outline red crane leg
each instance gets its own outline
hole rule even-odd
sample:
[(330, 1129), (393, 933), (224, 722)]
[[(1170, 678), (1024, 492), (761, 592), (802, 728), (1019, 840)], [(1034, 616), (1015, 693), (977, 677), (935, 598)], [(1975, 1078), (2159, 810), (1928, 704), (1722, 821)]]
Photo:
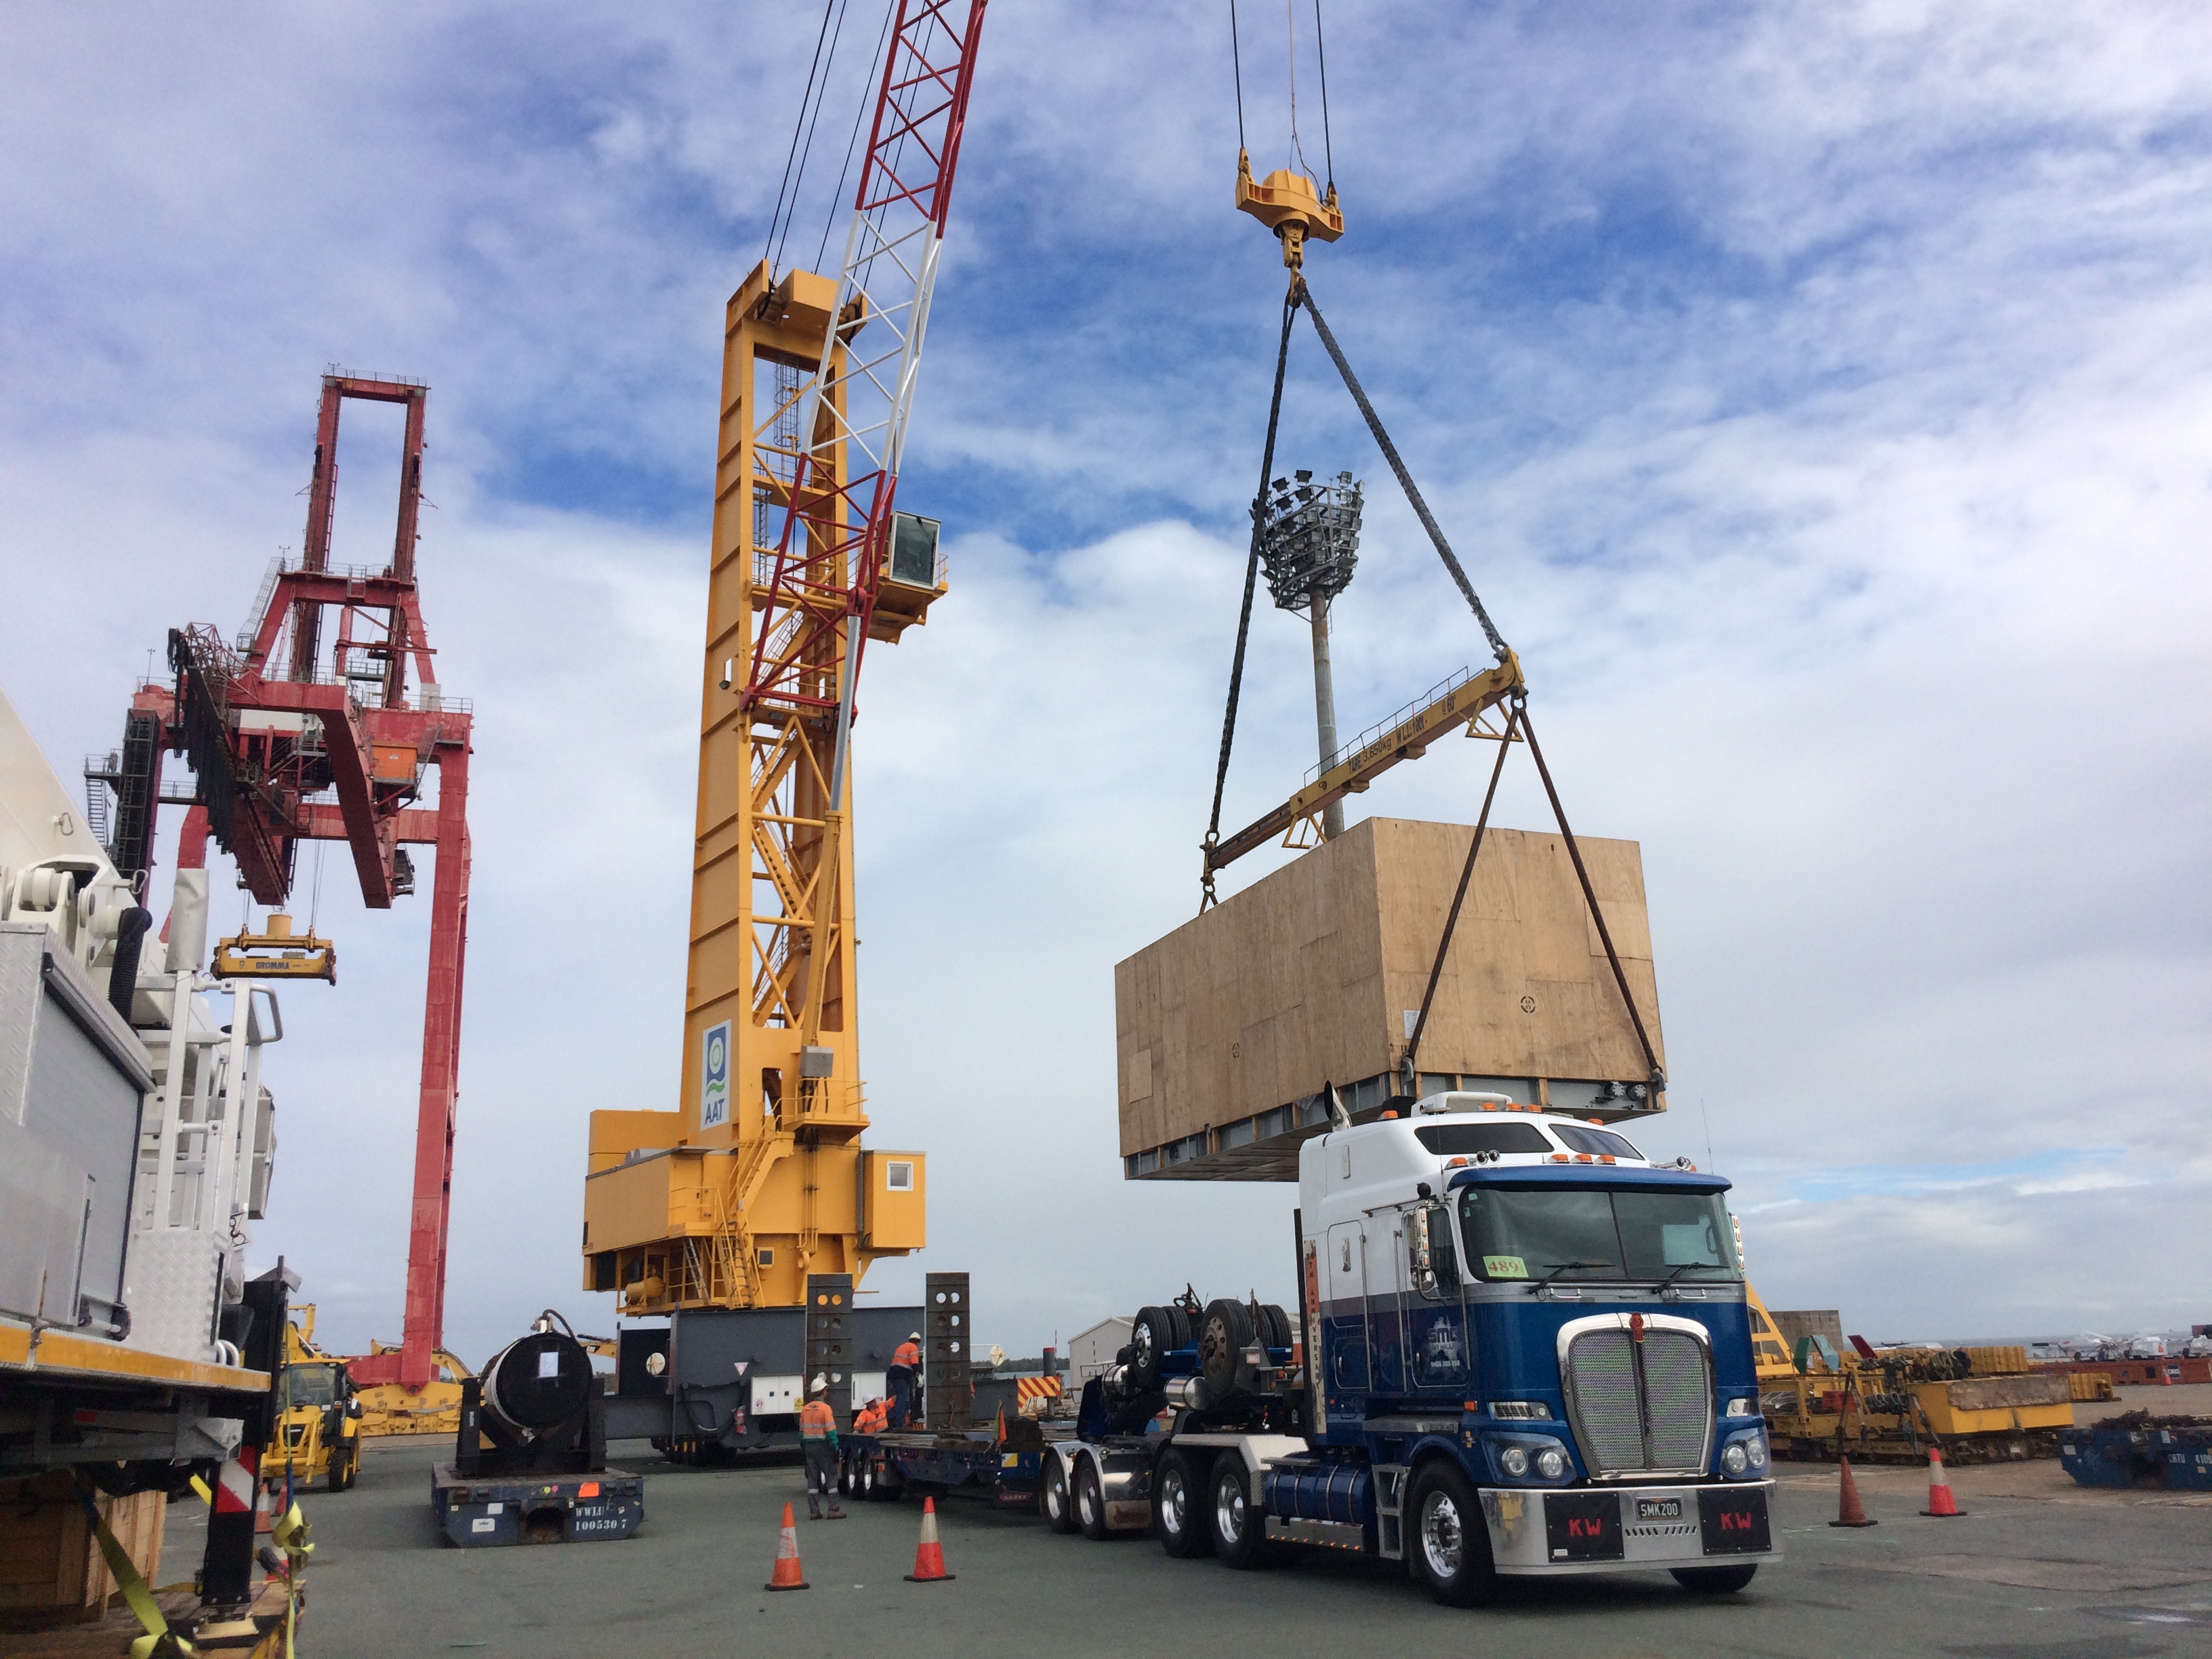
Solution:
[(471, 855), (465, 812), (468, 750), (465, 738), (459, 745), (439, 747), (439, 823), (431, 927), (400, 1382), (419, 1387), (432, 1376), (433, 1353), (441, 1344)]

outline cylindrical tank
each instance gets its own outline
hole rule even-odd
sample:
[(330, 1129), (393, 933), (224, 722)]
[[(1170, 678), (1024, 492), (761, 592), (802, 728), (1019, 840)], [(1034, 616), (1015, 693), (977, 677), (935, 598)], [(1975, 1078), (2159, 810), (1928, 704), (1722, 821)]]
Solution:
[(485, 1367), (481, 1378), (483, 1410), (501, 1425), (518, 1435), (537, 1436), (558, 1426), (584, 1409), (594, 1371), (589, 1353), (573, 1336), (548, 1328), (531, 1333), (500, 1352)]
[(1284, 1519), (1303, 1519), (1354, 1525), (1370, 1525), (1374, 1518), (1371, 1478), (1367, 1468), (1346, 1462), (1279, 1463), (1266, 1471), (1264, 1487), (1267, 1514)]

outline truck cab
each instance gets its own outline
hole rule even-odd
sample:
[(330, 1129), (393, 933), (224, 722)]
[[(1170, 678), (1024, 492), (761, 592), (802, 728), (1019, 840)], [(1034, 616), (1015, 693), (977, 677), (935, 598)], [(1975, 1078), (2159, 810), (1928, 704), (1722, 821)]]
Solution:
[(1478, 1600), (1492, 1577), (1665, 1568), (1692, 1589), (1734, 1590), (1772, 1554), (1768, 1446), (1760, 1411), (1745, 1283), (1722, 1196), (1730, 1183), (1685, 1165), (1656, 1166), (1620, 1132), (1493, 1097), (1443, 1092), (1381, 1120), (1334, 1129), (1301, 1147), (1299, 1225), (1309, 1450), (1269, 1460), (1261, 1491), (1268, 1520), (1297, 1538), (1302, 1491), (1328, 1489), (1333, 1465), (1362, 1468), (1370, 1515), (1353, 1516), (1386, 1559), (1402, 1556), (1443, 1601)]

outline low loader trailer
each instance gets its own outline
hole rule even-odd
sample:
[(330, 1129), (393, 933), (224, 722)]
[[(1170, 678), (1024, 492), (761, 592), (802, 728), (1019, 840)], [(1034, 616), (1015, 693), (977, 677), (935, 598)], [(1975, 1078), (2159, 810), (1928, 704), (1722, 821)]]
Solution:
[(1487, 1601), (1503, 1578), (1664, 1570), (1693, 1593), (1732, 1593), (1780, 1553), (1743, 1277), (1718, 1176), (1650, 1162), (1620, 1133), (1495, 1098), (1454, 1092), (1422, 1098), (1405, 1115), (1336, 1127), (1302, 1146), (1294, 1229), (1306, 1340), (1297, 1344), (1283, 1310), (1251, 1300), (1182, 1301), (1141, 1310), (1120, 1364), (1085, 1384), (1073, 1430), (1024, 1423), (1009, 1434), (847, 1436), (846, 1485), (860, 1496), (970, 1489), (1006, 1505), (1036, 1504), (1052, 1527), (1094, 1538), (1151, 1528), (1168, 1553), (1250, 1569), (1285, 1551), (1323, 1550), (1401, 1563), (1441, 1601), (1464, 1606)]

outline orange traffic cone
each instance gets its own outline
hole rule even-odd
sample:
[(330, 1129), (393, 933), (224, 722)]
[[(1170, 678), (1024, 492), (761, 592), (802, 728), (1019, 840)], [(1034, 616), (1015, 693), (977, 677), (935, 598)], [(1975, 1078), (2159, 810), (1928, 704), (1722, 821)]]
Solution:
[(810, 1588), (803, 1575), (796, 1537), (795, 1519), (792, 1504), (787, 1500), (784, 1506), (778, 1548), (770, 1581), (763, 1587), (769, 1591), (799, 1590)]
[(921, 1583), (950, 1581), (957, 1576), (945, 1571), (933, 1497), (925, 1499), (915, 1571), (906, 1576), (907, 1581)]
[(1930, 1473), (1929, 1507), (1920, 1512), (1924, 1516), (1937, 1518), (1961, 1517), (1966, 1512), (1957, 1507), (1948, 1478), (1940, 1448), (1931, 1448), (1929, 1454)]
[(1848, 1458), (1838, 1458), (1841, 1470), (1838, 1518), (1828, 1524), (1837, 1528), (1863, 1528), (1875, 1525), (1877, 1522), (1867, 1516), (1862, 1505)]

